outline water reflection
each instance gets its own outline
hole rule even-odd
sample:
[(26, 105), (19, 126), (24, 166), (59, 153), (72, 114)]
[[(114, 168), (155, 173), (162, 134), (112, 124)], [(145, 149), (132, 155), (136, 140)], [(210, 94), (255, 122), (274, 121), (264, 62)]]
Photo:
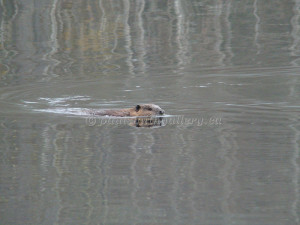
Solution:
[[(245, 3), (234, 1), (202, 3), (179, 1), (167, 4), (141, 1), (125, 1), (111, 2), (90, 0), (76, 2), (54, 0), (47, 3), (35, 3), (28, 0), (21, 3), (6, 1), (2, 3), (2, 52), (7, 56), (9, 52), (17, 51), (17, 56), (6, 59), (7, 63), (2, 66), (4, 78), (15, 77), (11, 82), (21, 79), (24, 74), (27, 78), (21, 82), (26, 82), (32, 76), (36, 78), (40, 77), (46, 81), (56, 76), (85, 77), (89, 79), (98, 77), (104, 74), (110, 75), (131, 76), (138, 74), (149, 74), (153, 69), (162, 68), (181, 74), (181, 70), (193, 67), (210, 68), (241, 66), (269, 67), (274, 65), (279, 66), (286, 66), (295, 60), (295, 52), (297, 39), (297, 2), (285, 1), (285, 3), (277, 1), (276, 5), (283, 5), (277, 8), (272, 15), (264, 12), (269, 9), (260, 1)], [(16, 64), (18, 69), (6, 74), (10, 66)], [(29, 14), (33, 15), (34, 23), (28, 18)], [(275, 17), (279, 19), (272, 21)]]

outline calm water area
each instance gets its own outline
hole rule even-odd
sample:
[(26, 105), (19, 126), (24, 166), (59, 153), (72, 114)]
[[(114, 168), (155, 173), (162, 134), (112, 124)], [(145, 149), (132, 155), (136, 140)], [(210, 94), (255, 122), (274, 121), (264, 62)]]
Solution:
[[(234, 225), (300, 225), (300, 0), (186, 0), (150, 0), (1, 0), (0, 8), (0, 225), (96, 224), (105, 225)], [(85, 113), (87, 109), (129, 108), (141, 103), (155, 103), (167, 112), (160, 125), (140, 127), (133, 119), (125, 118), (92, 117)]]

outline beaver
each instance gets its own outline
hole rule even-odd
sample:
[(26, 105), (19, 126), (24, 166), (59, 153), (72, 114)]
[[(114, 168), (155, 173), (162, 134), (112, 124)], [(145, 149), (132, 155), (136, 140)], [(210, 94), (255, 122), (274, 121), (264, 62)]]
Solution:
[(165, 111), (158, 106), (159, 105), (151, 104), (139, 104), (132, 108), (118, 109), (110, 109), (98, 111), (95, 111), (91, 112), (93, 115), (106, 116), (128, 117), (146, 117), (159, 116), (164, 115)]

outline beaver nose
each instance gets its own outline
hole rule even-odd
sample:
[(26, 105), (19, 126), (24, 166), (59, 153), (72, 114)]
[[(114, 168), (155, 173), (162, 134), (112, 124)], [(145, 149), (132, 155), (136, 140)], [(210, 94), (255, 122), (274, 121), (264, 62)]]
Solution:
[(163, 115), (164, 114), (164, 110), (160, 110), (159, 113), (161, 115)]

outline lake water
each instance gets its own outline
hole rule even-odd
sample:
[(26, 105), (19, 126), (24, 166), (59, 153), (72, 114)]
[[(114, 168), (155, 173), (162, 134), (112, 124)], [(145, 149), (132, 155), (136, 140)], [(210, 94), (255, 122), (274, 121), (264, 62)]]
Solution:
[[(0, 72), (0, 224), (91, 224), (116, 225), (149, 224), (265, 225), (300, 225), (300, 10), (300, 0), (248, 1), (200, 1), (122, 0), (118, 1), (94, 0), (43, 0), (17, 0), (0, 2)], [(84, 113), (86, 109), (120, 108), (131, 107), (142, 103), (155, 103), (167, 111), (162, 123), (151, 127), (137, 127), (132, 119), (112, 119), (105, 117), (91, 117)]]

